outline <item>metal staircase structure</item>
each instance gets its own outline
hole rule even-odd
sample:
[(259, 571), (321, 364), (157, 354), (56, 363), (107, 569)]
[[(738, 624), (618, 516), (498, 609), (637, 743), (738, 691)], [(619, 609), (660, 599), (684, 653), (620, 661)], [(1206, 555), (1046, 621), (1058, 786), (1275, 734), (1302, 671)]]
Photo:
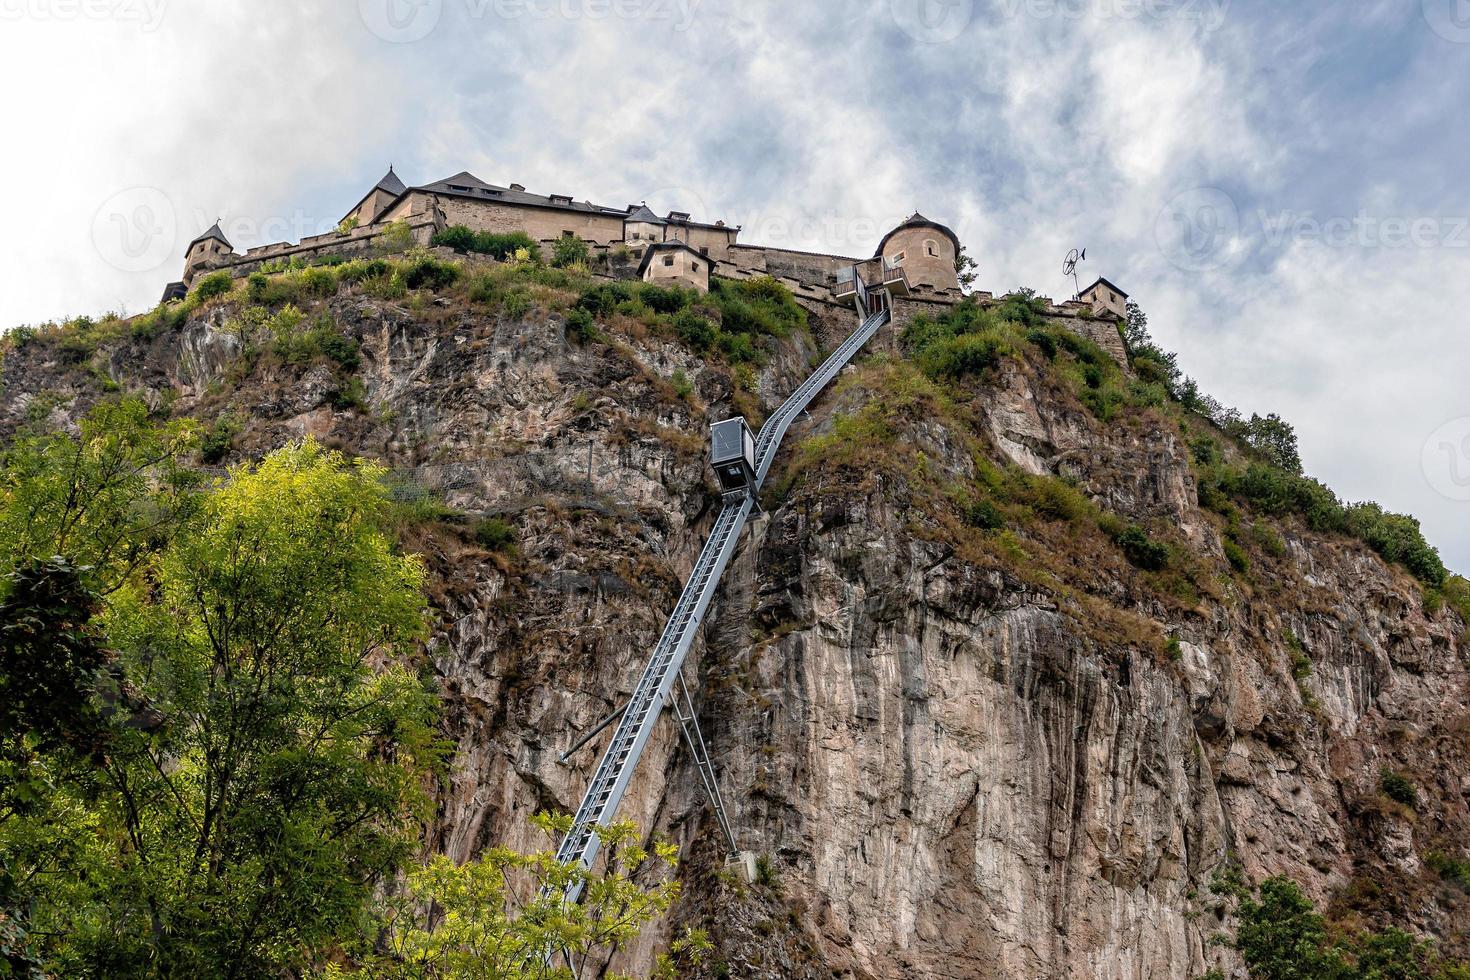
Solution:
[[(674, 709), (720, 824), (734, 853), (737, 848), (689, 694), (680, 672), (748, 518), (756, 506), (756, 496), (792, 423), (891, 317), (884, 290), (868, 288), (858, 276), (855, 300), (863, 322), (783, 403), (762, 427), (755, 448), (755, 482), (745, 491), (725, 494), (722, 508), (675, 607), (627, 704), (583, 739), (583, 743), (614, 718), (619, 722), (587, 789), (571, 829), (559, 846), (557, 860), (564, 864), (577, 862), (590, 870), (601, 844), (594, 828), (611, 824), (646, 744), (671, 694), (676, 694)], [(576, 901), (581, 888), (566, 894), (567, 901)]]

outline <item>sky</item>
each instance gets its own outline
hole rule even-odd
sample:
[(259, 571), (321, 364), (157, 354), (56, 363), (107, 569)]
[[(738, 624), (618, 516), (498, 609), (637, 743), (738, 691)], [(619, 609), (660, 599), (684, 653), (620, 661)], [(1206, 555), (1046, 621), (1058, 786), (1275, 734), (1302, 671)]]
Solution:
[(11, 191), (0, 222), (0, 326), (150, 308), (181, 269), (186, 244), (218, 218), (237, 250), (330, 230), (391, 164), (410, 185), (468, 170), (485, 180), (619, 207), (638, 202), (744, 225), (741, 241), (867, 255), (885, 230), (916, 210), (952, 226), (980, 264), (978, 287), (999, 293), (1024, 284), (1061, 300), (1074, 292), (1060, 265), (1070, 248), (1087, 247), (1083, 277), (1107, 276), (1146, 310), (1152, 331), (1208, 393), (1248, 414), (1277, 412), (1297, 426), (1306, 468), (1349, 501), (1370, 500), (1417, 516), (1453, 568), (1470, 572), (1470, 296), (1470, 110), (1470, 0), (829, 0), (820, 4), (744, 0), (0, 0), (0, 117), (6, 137), (0, 182)]

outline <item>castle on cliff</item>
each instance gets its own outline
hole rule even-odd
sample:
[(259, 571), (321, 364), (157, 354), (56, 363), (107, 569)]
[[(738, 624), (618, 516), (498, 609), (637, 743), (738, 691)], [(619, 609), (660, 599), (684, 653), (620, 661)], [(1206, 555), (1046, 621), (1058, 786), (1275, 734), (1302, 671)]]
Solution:
[[(531, 193), (522, 184), (494, 185), (466, 172), (420, 186), (407, 186), (391, 167), (346, 214), (337, 230), (290, 243), (268, 245), (237, 253), (217, 223), (188, 245), (182, 280), (167, 287), (164, 300), (183, 295), (199, 275), (223, 268), (240, 277), (271, 263), (293, 260), (308, 262), (375, 254), (390, 231), (400, 240), (405, 232), (418, 244), (428, 248), (435, 234), (455, 225), (486, 233), (522, 232), (548, 248), (567, 236), (583, 240), (603, 268), (621, 266), (645, 280), (708, 291), (711, 276), (741, 279), (768, 275), (785, 283), (800, 300), (848, 305), (864, 283), (880, 285), (889, 295), (923, 307), (954, 304), (963, 296), (956, 265), (962, 246), (955, 232), (917, 212), (884, 235), (871, 256), (861, 257), (801, 251), (739, 242), (740, 227), (720, 221), (705, 223), (680, 210), (661, 216), (642, 203), (615, 208), (577, 200), (569, 195)], [(1126, 317), (1127, 295), (1106, 279), (1099, 279), (1073, 299), (1053, 306), (1057, 315), (1112, 320)]]

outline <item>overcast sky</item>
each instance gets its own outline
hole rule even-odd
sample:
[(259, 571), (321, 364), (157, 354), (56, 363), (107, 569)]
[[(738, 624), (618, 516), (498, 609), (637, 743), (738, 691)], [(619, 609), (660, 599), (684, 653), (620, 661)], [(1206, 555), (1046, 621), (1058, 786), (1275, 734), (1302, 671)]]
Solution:
[(8, 198), (0, 223), (0, 326), (150, 306), (181, 269), (184, 245), (218, 217), (237, 249), (330, 229), (392, 162), (411, 185), (468, 169), (484, 179), (616, 206), (639, 202), (744, 224), (743, 241), (866, 254), (884, 230), (916, 209), (952, 225), (981, 264), (979, 287), (999, 292), (1023, 284), (1060, 299), (1072, 292), (1059, 267), (1070, 247), (1088, 247), (1084, 276), (1107, 275), (1146, 309), (1155, 333), (1208, 392), (1248, 413), (1277, 411), (1297, 425), (1307, 468), (1350, 500), (1371, 499), (1420, 517), (1452, 566), (1470, 570), (1470, 346), (1466, 342), (1470, 302), (1470, 0), (1354, 0), (1350, 3), (1225, 0), (839, 0), (821, 3), (701, 0), (0, 0), (0, 118), (6, 138), (0, 173)]

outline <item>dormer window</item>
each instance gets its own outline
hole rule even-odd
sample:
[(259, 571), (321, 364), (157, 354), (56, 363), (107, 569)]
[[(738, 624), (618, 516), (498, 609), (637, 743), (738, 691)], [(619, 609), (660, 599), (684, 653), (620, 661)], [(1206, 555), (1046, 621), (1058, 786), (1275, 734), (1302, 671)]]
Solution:
[(467, 193), (472, 192), (472, 188), (466, 186), (450, 184), (448, 188), (452, 191), (466, 192)]
[(564, 206), (570, 206), (572, 203), (572, 199), (570, 196), (562, 195), (551, 195), (550, 199), (553, 204)]

